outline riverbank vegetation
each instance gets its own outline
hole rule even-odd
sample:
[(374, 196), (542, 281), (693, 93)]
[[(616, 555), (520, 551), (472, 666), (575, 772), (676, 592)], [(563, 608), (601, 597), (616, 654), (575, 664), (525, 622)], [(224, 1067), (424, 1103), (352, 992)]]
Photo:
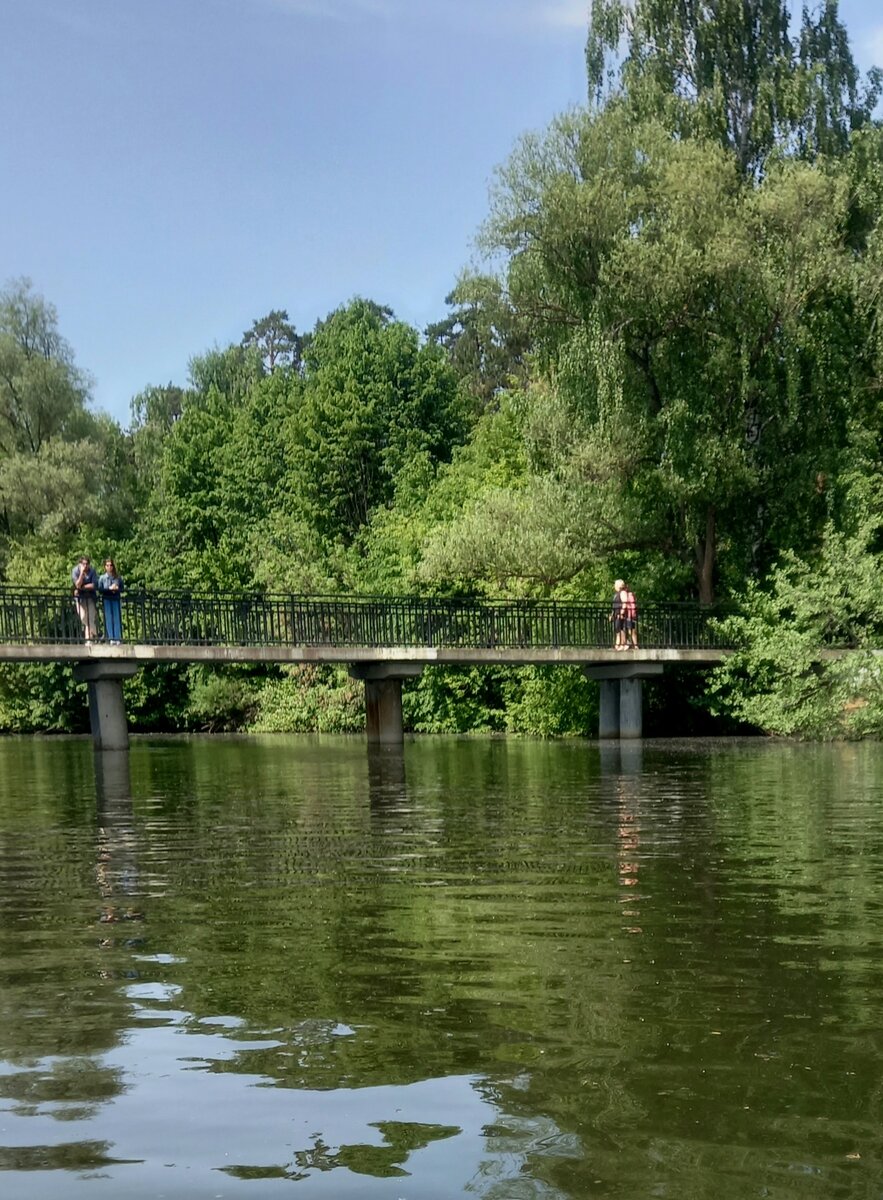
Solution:
[[(490, 267), (461, 275), (438, 322), (418, 332), (376, 299), (350, 299), (303, 333), (278, 309), (255, 321), (238, 343), (194, 355), (186, 385), (147, 386), (132, 402), (128, 429), (89, 408), (89, 381), (59, 332), (53, 308), (25, 280), (8, 283), (0, 301), (0, 566), (10, 585), (64, 586), (75, 553), (112, 554), (130, 583), (155, 588), (608, 599), (614, 576), (628, 577), (639, 597), (734, 605), (727, 627), (740, 651), (706, 688), (691, 685), (678, 732), (708, 728), (712, 719), (807, 736), (883, 733), (883, 671), (869, 649), (883, 645), (883, 127), (876, 117), (883, 76), (859, 76), (834, 2), (793, 22), (779, 0), (685, 11), (650, 0), (594, 0), (587, 49), (589, 101), (521, 141), (497, 176), (480, 242)], [(362, 722), (361, 696), (342, 669), (156, 668), (132, 681), (128, 705), (136, 728), (346, 730)], [(426, 672), (405, 694), (405, 720), (417, 731), (506, 730), (548, 735), (588, 732), (597, 700), (578, 672), (498, 669)], [(82, 696), (61, 669), (15, 667), (0, 673), (0, 729), (80, 729), (85, 721)], [(848, 657), (817, 660), (818, 645), (857, 647)], [(655, 701), (662, 713), (672, 702), (663, 685)]]

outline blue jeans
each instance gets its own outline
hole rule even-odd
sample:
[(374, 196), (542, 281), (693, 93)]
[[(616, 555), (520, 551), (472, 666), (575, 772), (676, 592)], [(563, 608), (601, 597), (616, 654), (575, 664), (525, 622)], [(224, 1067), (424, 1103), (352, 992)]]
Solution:
[(111, 641), (122, 641), (121, 615), (121, 603), (119, 598), (113, 598), (105, 596), (103, 600), (103, 605), (105, 632), (107, 639)]

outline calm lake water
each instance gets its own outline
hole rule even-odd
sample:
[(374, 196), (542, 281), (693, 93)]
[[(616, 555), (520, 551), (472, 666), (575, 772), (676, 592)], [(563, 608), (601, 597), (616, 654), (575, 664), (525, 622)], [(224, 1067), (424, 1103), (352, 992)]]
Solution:
[(786, 746), (764, 742), (647, 742), (633, 746), (425, 738), (394, 754), (370, 756), (361, 738), (136, 740), (130, 753), (96, 763), (88, 740), (0, 740), (0, 1196), (43, 1199), (312, 1197), (411, 1200), (621, 1197), (731, 1200), (883, 1196), (883, 746)]

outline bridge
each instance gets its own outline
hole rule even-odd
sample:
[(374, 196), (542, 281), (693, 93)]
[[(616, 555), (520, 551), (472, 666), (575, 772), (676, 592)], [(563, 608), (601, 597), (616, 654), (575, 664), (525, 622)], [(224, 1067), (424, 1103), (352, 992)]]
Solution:
[(97, 749), (120, 749), (129, 744), (122, 681), (147, 664), (191, 662), (213, 663), (344, 663), (365, 688), (368, 741), (392, 745), (402, 741), (402, 682), (418, 676), (426, 665), (503, 665), (576, 664), (601, 685), (599, 737), (640, 738), (642, 729), (642, 680), (662, 673), (667, 664), (714, 665), (728, 653), (710, 611), (691, 604), (649, 604), (641, 607), (638, 623), (639, 648), (615, 651), (609, 606), (574, 602), (531, 600), (487, 602), (472, 598), (350, 597), (131, 591), (122, 597), (122, 640), (118, 645), (100, 639), (86, 644), (70, 592), (0, 587), (0, 662), (71, 662), (76, 678), (87, 684), (92, 735)]

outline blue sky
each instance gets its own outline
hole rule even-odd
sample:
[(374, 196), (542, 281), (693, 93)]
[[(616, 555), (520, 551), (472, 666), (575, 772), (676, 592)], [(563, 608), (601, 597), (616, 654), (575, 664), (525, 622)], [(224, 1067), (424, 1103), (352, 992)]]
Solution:
[[(283, 307), (302, 331), (354, 294), (371, 297), (420, 327), (445, 313), (444, 297), (473, 255), (472, 240), (486, 212), (493, 167), (505, 160), (520, 133), (544, 127), (556, 113), (585, 97), (583, 53), (588, 0), (0, 0), (0, 284), (25, 274), (58, 309), (60, 329), (95, 382), (94, 403), (127, 424), (131, 397), (148, 384), (184, 383), (190, 356), (239, 339), (254, 318)], [(859, 63), (883, 62), (883, 14), (876, 0), (841, 0)]]

